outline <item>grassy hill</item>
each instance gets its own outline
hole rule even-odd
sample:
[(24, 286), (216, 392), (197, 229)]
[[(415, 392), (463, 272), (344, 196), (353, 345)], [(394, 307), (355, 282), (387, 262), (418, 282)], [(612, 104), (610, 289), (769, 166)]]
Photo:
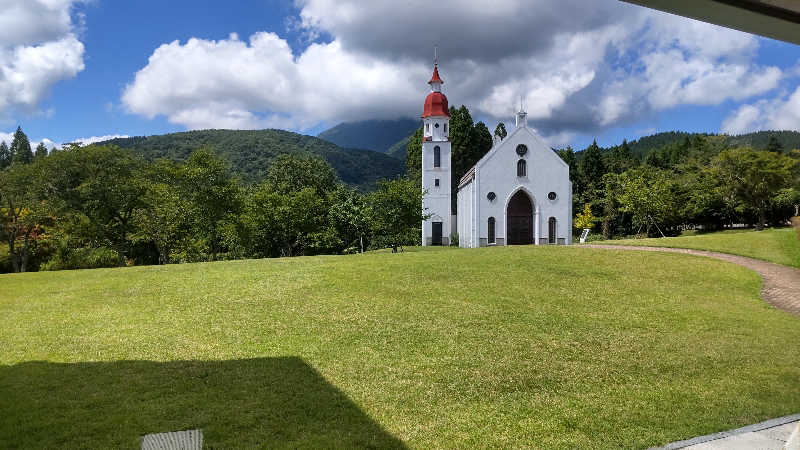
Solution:
[(769, 229), (761, 231), (743, 230), (733, 230), (703, 234), (696, 234), (690, 231), (678, 237), (614, 240), (592, 242), (600, 244), (646, 246), (694, 249), (728, 253), (760, 259), (788, 266), (800, 268), (800, 242), (795, 231), (789, 227), (779, 229)]
[(137, 448), (142, 434), (201, 428), (208, 448), (472, 448), (536, 446), (542, 448), (644, 448), (798, 412), (800, 401), (800, 319), (773, 309), (759, 299), (760, 277), (746, 269), (719, 261), (683, 255), (595, 250), (578, 247), (510, 247), (472, 250), (436, 249), (394, 255), (389, 253), (2, 275), (0, 302), (0, 448)]
[[(400, 141), (412, 134), (420, 125), (420, 119), (397, 119), (395, 120), (372, 120), (342, 123), (319, 134), (318, 137), (344, 147), (368, 149), (396, 156), (397, 151), (391, 152), (392, 148)], [(405, 148), (403, 148), (402, 157), (397, 159), (405, 159)]]
[(99, 144), (111, 144), (134, 151), (148, 159), (154, 159), (164, 157), (179, 161), (184, 159), (194, 150), (200, 148), (209, 148), (228, 161), (234, 170), (246, 181), (254, 182), (262, 180), (273, 158), (283, 153), (317, 155), (330, 163), (344, 182), (370, 190), (378, 179), (393, 179), (404, 172), (403, 162), (389, 156), (373, 151), (357, 149), (343, 148), (322, 139), (281, 130), (203, 130), (144, 137), (118, 138)]

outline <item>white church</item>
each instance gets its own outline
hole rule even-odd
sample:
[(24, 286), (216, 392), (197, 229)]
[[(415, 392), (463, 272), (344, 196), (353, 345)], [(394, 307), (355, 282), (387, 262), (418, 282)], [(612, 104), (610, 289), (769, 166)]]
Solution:
[(425, 246), (450, 244), (451, 236), (458, 234), (459, 247), (477, 247), (511, 245), (566, 245), (572, 242), (572, 184), (569, 179), (569, 167), (534, 130), (527, 126), (527, 114), (522, 110), (516, 114), (516, 128), (502, 140), (495, 136), (494, 145), (457, 183), (457, 215), (452, 214), (451, 192), (452, 174), (448, 100), (442, 92), (442, 81), (436, 64), (429, 84), (432, 90), (425, 100), (422, 118), (424, 129), (422, 152), (422, 172), (423, 206), (428, 219), (422, 223), (422, 242)]

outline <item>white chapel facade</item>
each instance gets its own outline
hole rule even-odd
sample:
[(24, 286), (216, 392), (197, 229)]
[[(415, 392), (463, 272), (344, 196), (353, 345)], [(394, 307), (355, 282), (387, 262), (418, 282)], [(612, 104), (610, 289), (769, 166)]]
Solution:
[[(572, 184), (569, 179), (569, 167), (527, 123), (527, 114), (522, 110), (516, 114), (516, 127), (502, 140), (495, 136), (493, 147), (459, 180), (452, 180), (451, 147), (449, 140), (449, 108), (447, 99), (441, 90), (443, 82), (435, 65), (433, 76), (429, 83), (432, 91), (425, 100), (423, 119), (422, 172), (423, 206), (428, 217), (422, 224), (422, 245), (449, 245), (451, 236), (457, 232), (460, 247), (476, 247), (510, 245), (564, 245), (572, 243)], [(457, 215), (452, 215), (451, 182), (457, 182)]]

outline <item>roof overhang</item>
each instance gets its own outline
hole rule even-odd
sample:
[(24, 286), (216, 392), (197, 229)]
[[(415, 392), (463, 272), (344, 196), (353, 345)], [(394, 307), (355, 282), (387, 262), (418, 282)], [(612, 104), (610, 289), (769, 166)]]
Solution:
[(800, 1), (796, 0), (620, 0), (627, 2), (743, 31), (800, 45)]

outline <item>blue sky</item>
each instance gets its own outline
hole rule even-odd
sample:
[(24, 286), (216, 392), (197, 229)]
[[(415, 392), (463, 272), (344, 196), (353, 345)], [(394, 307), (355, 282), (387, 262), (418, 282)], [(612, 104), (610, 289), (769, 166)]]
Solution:
[(553, 144), (583, 148), (595, 138), (604, 146), (660, 131), (739, 132), (776, 128), (800, 129), (800, 47), (612, 1), (549, 0), (441, 1), (433, 9), (430, 2), (375, 0), (367, 11), (358, 0), (238, 1), (203, 1), (19, 0), (19, 7), (0, 12), (0, 23), (26, 23), (25, 35), (0, 32), (4, 66), (11, 69), (0, 82), (0, 131), (10, 134), (19, 123), (33, 141), (62, 142), (108, 135), (148, 135), (202, 128), (281, 128), (314, 134), (341, 121), (418, 115), (426, 92), (433, 46), (439, 44), (442, 75), (451, 104), (465, 104), (492, 128), (501, 119), (508, 124), (521, 95), (525, 98), (532, 124)]

